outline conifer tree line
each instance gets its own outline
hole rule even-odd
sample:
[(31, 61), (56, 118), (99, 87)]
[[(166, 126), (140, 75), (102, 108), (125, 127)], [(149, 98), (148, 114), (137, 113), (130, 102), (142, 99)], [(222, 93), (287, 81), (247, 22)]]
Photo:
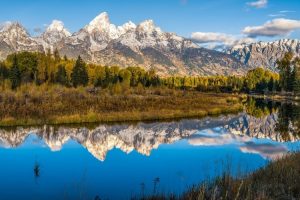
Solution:
[(300, 59), (299, 57), (294, 55), (293, 53), (289, 52), (290, 53), (286, 53), (282, 59), (277, 61), (277, 65), (279, 70), (281, 90), (287, 92), (289, 92), (300, 93)]
[(89, 86), (105, 88), (112, 88), (117, 92), (134, 87), (165, 87), (175, 89), (192, 90), (196, 90), (204, 92), (230, 92), (261, 93), (281, 91), (300, 91), (300, 59), (295, 57), (290, 53), (286, 54), (283, 59), (277, 62), (279, 74), (260, 68), (250, 69), (245, 76), (177, 76), (159, 77), (154, 69), (147, 71), (139, 67), (132, 67), (122, 68), (115, 66), (101, 66), (93, 64), (87, 64), (80, 56), (75, 60), (69, 59), (65, 56), (61, 57), (56, 49), (53, 53), (49, 52), (45, 53), (22, 52), (9, 55), (6, 60), (0, 63), (0, 85), (4, 88), (10, 88), (14, 90), (24, 84), (34, 84), (38, 85), (47, 84), (58, 84), (67, 87), (72, 87)]

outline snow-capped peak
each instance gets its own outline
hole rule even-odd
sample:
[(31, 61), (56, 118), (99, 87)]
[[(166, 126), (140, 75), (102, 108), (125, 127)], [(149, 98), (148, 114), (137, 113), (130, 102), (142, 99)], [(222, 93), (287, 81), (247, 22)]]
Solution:
[(2, 23), (0, 26), (0, 32), (6, 31), (13, 23), (14, 22), (9, 21)]
[(110, 25), (110, 20), (108, 14), (109, 13), (104, 12), (102, 13), (93, 19), (89, 24), (89, 25), (86, 26), (86, 30), (87, 28), (88, 32), (91, 32), (95, 30), (99, 30), (100, 31), (104, 29), (108, 29), (109, 28), (111, 24)]
[(149, 33), (153, 32), (155, 30), (159, 32), (161, 31), (159, 27), (158, 29), (155, 25), (153, 20), (147, 20), (139, 24), (138, 28), (139, 30), (144, 32)]
[(0, 25), (0, 32), (8, 31), (12, 29), (16, 29), (20, 30), (21, 29), (23, 31), (27, 32), (25, 29), (20, 23), (16, 22), (7, 21)]
[(57, 20), (53, 20), (51, 24), (47, 27), (46, 31), (41, 35), (41, 37), (36, 38), (37, 41), (42, 43), (45, 49), (53, 49), (53, 45), (62, 41), (66, 38), (72, 35), (71, 34), (64, 26), (64, 23), (61, 21)]
[(29, 37), (30, 37), (29, 33), (27, 31), (20, 23), (16, 22), (4, 22), (0, 27), (0, 31), (1, 35), (5, 36), (7, 38), (12, 41), (15, 40), (12, 38)]
[(121, 29), (122, 29), (126, 32), (130, 30), (132, 30), (136, 29), (137, 26), (131, 21), (128, 22), (124, 24), (120, 27), (118, 28)]
[(67, 35), (67, 37), (71, 35), (71, 34), (68, 30), (64, 28), (64, 23), (61, 21), (57, 20), (53, 20), (51, 24), (48, 27), (46, 31), (46, 32), (53, 33), (51, 32), (56, 32), (63, 33), (66, 37)]

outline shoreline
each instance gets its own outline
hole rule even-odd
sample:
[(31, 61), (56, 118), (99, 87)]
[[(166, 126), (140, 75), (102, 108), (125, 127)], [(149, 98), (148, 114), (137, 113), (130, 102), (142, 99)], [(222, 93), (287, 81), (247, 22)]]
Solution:
[(155, 194), (147, 196), (133, 198), (136, 199), (150, 200), (171, 199), (224, 199), (299, 199), (300, 195), (299, 184), (299, 168), (300, 152), (291, 152), (279, 159), (271, 162), (264, 166), (252, 172), (235, 176), (228, 171), (226, 171), (218, 177), (212, 180), (207, 180), (188, 188), (180, 195), (163, 193)]
[(266, 100), (281, 101), (285, 101), (298, 102), (300, 101), (300, 97), (298, 96), (293, 95), (295, 94), (248, 94), (249, 97), (257, 98), (268, 99)]
[(0, 128), (6, 128), (20, 126), (30, 126), (53, 125), (74, 125), (83, 124), (106, 123), (138, 122), (147, 121), (175, 120), (195, 118), (202, 118), (212, 116), (210, 117), (229, 114), (234, 114), (239, 112), (243, 110), (243, 106), (241, 104), (237, 104), (233, 106), (229, 106), (226, 110), (221, 110), (221, 108), (215, 108), (210, 110), (184, 111), (179, 110), (175, 111), (168, 111), (168, 114), (155, 114), (148, 112), (126, 112), (99, 114), (94, 113), (90, 113), (86, 115), (68, 115), (56, 117), (55, 119), (50, 119), (46, 121), (39, 120), (33, 119), (6, 119), (0, 121)]

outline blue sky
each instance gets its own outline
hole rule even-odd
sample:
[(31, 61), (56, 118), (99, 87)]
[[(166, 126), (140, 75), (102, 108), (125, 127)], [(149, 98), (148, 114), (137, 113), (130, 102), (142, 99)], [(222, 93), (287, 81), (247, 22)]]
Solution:
[[(261, 26), (268, 22), (277, 18), (290, 19), (293, 26), (287, 33), (272, 36), (252, 35), (258, 40), (272, 40), (285, 37), (292, 38), (300, 38), (299, 22), (300, 23), (300, 0), (25, 0), (12, 0), (1, 2), (0, 17), (0, 22), (11, 21), (20, 21), (32, 34), (34, 29), (39, 28), (44, 28), (46, 24), (50, 24), (53, 19), (57, 19), (63, 21), (67, 29), (73, 32), (77, 31), (92, 20), (95, 16), (104, 11), (108, 12), (112, 23), (120, 25), (130, 20), (136, 23), (138, 23), (146, 19), (153, 19), (157, 25), (161, 27), (163, 31), (174, 32), (185, 37), (191, 37), (192, 33), (198, 32), (205, 33), (218, 33), (215, 37), (221, 37), (220, 33), (224, 34), (225, 38), (229, 35), (235, 38), (248, 37), (250, 33), (242, 34), (243, 30), (247, 27)], [(202, 43), (203, 34), (198, 37)], [(287, 23), (283, 20), (282, 23)]]

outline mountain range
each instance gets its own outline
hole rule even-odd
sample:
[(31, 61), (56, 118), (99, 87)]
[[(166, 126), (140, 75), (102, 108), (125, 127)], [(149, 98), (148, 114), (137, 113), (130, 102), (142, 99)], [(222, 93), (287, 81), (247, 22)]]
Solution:
[(137, 25), (132, 22), (128, 22), (121, 26), (111, 25), (108, 13), (102, 13), (77, 32), (71, 33), (66, 29), (61, 21), (54, 20), (50, 26), (40, 36), (32, 37), (20, 23), (6, 22), (0, 29), (0, 58), (3, 59), (9, 54), (21, 51), (44, 51), (58, 49), (61, 55), (66, 55), (71, 58), (75, 58), (80, 54), (87, 62), (108, 66), (119, 66), (123, 67), (132, 66), (139, 66), (148, 70), (154, 68), (159, 73), (165, 75), (175, 74), (182, 75), (204, 75), (227, 74), (243, 74), (245, 71), (244, 65), (234, 57), (225, 53), (199, 47), (197, 44), (190, 40), (179, 36), (174, 33), (163, 32), (160, 28), (156, 26), (152, 20), (147, 20)]
[(282, 58), (286, 52), (292, 52), (299, 57), (300, 53), (300, 41), (296, 39), (282, 39), (277, 41), (269, 42), (259, 42), (250, 44), (238, 45), (232, 47), (226, 50), (225, 52), (235, 57), (245, 65), (249, 66), (250, 68), (257, 67), (264, 67), (273, 71), (276, 71), (276, 61)]
[(241, 45), (233, 47), (223, 52), (203, 48), (193, 41), (175, 34), (162, 31), (161, 28), (157, 27), (152, 20), (147, 20), (137, 25), (130, 21), (121, 26), (117, 26), (111, 23), (108, 14), (105, 12), (99, 15), (88, 24), (77, 32), (71, 33), (65, 28), (63, 22), (55, 20), (46, 28), (45, 32), (38, 36), (32, 37), (21, 24), (17, 22), (6, 22), (0, 28), (0, 59), (4, 59), (11, 53), (23, 51), (34, 51), (45, 52), (49, 49), (52, 50), (57, 49), (61, 55), (65, 55), (71, 58), (75, 58), (80, 55), (88, 62), (106, 66), (118, 66), (122, 67), (135, 66), (140, 66), (147, 70), (154, 69), (161, 75), (241, 75), (251, 68), (259, 66), (264, 66), (270, 69), (274, 69), (274, 64), (276, 60), (282, 56), (285, 51), (292, 50), (299, 53), (299, 41), (295, 40), (282, 40), (271, 43), (263, 43), (263, 42), (247, 45)]

